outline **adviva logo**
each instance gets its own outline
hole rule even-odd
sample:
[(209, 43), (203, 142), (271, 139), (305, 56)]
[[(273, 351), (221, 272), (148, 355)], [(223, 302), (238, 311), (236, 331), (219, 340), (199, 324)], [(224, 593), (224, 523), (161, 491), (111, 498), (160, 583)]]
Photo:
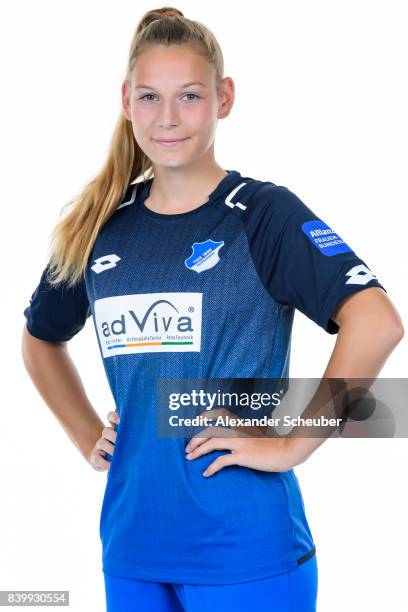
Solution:
[(202, 293), (177, 292), (163, 293), (137, 294), (107, 297), (95, 300), (95, 315), (97, 331), (104, 358), (120, 354), (153, 352), (200, 351), (201, 345), (202, 301)]

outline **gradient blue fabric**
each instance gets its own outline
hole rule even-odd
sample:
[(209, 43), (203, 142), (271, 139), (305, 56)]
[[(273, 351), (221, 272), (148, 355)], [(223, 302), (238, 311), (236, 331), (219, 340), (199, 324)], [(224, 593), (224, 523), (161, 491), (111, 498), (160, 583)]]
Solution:
[(185, 460), (185, 437), (162, 438), (157, 435), (156, 381), (162, 378), (288, 378), (291, 336), (295, 308), (331, 335), (339, 330), (330, 316), (347, 295), (374, 286), (383, 288), (368, 266), (344, 241), (288, 188), (229, 171), (202, 205), (189, 212), (169, 215), (152, 211), (144, 204), (154, 179), (129, 185), (124, 197), (97, 237), (82, 282), (74, 289), (48, 287), (45, 269), (24, 313), (30, 334), (46, 340), (70, 340), (85, 324), (87, 317), (92, 316), (101, 356), (120, 419), (100, 517), (103, 570), (110, 575), (134, 579), (208, 585), (232, 584), (271, 577), (297, 568), (316, 552), (295, 470), (271, 473), (232, 464), (206, 479), (201, 472), (226, 450), (216, 450), (191, 461)]

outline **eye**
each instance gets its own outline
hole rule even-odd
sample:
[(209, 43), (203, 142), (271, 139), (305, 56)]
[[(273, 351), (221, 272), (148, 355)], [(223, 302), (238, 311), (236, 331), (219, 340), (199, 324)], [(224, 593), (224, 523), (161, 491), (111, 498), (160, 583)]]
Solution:
[(194, 96), (194, 98), (198, 98), (197, 99), (201, 97), (193, 93), (186, 93), (185, 96)]
[(154, 94), (144, 94), (146, 95), (139, 97), (141, 98), (138, 98), (142, 100), (146, 98), (146, 96), (153, 96), (154, 98)]

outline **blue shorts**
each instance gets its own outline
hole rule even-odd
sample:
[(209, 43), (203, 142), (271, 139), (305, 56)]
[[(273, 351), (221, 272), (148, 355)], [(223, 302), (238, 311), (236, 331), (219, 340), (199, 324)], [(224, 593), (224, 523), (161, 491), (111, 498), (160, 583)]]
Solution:
[(259, 612), (316, 612), (318, 581), (318, 570), (316, 554), (291, 571), (265, 579), (235, 584), (219, 585), (197, 585), (143, 581), (111, 576), (104, 573), (107, 612), (230, 612), (251, 612), (255, 610)]

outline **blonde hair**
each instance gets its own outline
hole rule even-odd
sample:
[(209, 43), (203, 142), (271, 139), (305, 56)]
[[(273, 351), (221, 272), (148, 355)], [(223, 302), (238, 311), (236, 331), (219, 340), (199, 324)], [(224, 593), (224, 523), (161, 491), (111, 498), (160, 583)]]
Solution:
[[(131, 121), (126, 118), (122, 109), (112, 137), (106, 161), (100, 171), (83, 189), (77, 197), (65, 203), (60, 212), (60, 218), (66, 208), (72, 206), (68, 214), (59, 220), (51, 234), (48, 270), (48, 279), (51, 285), (66, 281), (69, 286), (73, 286), (83, 275), (96, 239), (102, 227), (114, 213), (130, 184), (143, 176), (144, 181), (154, 175), (152, 162), (143, 152), (135, 140)], [(172, 7), (164, 7), (146, 12), (140, 20), (131, 42), (127, 67), (126, 78), (130, 79), (138, 55), (146, 48), (158, 44), (164, 45), (187, 44), (192, 45), (214, 66), (217, 88), (223, 77), (224, 67), (222, 52), (212, 32), (200, 22), (190, 20), (183, 16), (182, 12)]]

